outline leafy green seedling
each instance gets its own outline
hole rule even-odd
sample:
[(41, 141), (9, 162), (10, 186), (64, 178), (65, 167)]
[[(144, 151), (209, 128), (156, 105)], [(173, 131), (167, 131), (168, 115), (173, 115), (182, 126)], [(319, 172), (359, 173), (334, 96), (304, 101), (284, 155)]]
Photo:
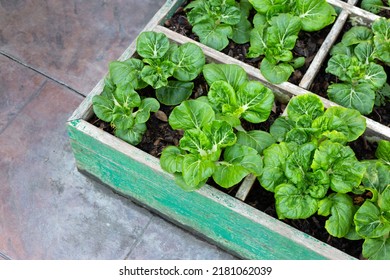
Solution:
[(94, 96), (93, 101), (93, 108), (95, 113), (98, 118), (111, 124), (114, 129), (115, 135), (125, 141), (133, 145), (141, 143), (142, 137), (146, 130), (146, 123), (150, 116), (150, 112), (156, 112), (160, 106), (159, 102), (153, 98), (147, 98), (141, 99), (137, 92), (130, 86), (124, 87), (113, 87), (109, 80), (106, 80), (106, 87), (101, 95)]
[(363, 256), (369, 259), (386, 260), (390, 260), (390, 167), (389, 163), (390, 151), (390, 141), (380, 140), (376, 153), (378, 160), (372, 160), (366, 161), (367, 167), (367, 171), (363, 179), (363, 185), (366, 190), (372, 192), (372, 198), (365, 201), (357, 211), (354, 216), (354, 220), (356, 232), (360, 237), (364, 239), (363, 248)]
[[(390, 55), (389, 43), (382, 44), (390, 39), (385, 37), (386, 31), (381, 29), (386, 26), (386, 20), (373, 23), (373, 31), (367, 27), (359, 26), (353, 27), (344, 34), (341, 42), (333, 47), (331, 51), (332, 56), (328, 62), (326, 72), (330, 73), (338, 77), (340, 81), (329, 86), (328, 91), (329, 99), (347, 108), (353, 108), (364, 114), (368, 114), (372, 112), (374, 105), (380, 106), (385, 104), (390, 95), (390, 86), (386, 83), (387, 79), (387, 75), (382, 65), (378, 64), (376, 59), (385, 58)], [(390, 24), (387, 29), (390, 30)]]
[(170, 42), (165, 34), (149, 31), (141, 33), (137, 39), (136, 46), (136, 50), (141, 59), (131, 58), (125, 61), (115, 61), (110, 63), (110, 77), (117, 87), (126, 86), (130, 83), (136, 90), (143, 88), (149, 85), (156, 89), (156, 95), (158, 100), (165, 105), (176, 105), (185, 100), (191, 95), (194, 85), (192, 81), (199, 75), (205, 63), (205, 57), (201, 48), (192, 43), (186, 43), (179, 46)]
[(303, 0), (294, 1), (286, 0), (248, 0), (257, 12), (254, 18), (254, 27), (250, 35), (250, 48), (247, 56), (251, 58), (264, 56), (260, 66), (260, 71), (268, 81), (277, 84), (287, 81), (296, 68), (303, 66), (305, 62), (304, 57), (300, 57), (294, 58), (292, 51), (295, 46), (300, 30), (311, 32), (320, 30), (334, 21), (336, 14), (334, 8), (324, 0), (317, 0), (313, 1)]
[[(229, 188), (240, 182), (248, 173), (260, 174), (262, 167), (262, 159), (255, 149), (238, 144), (236, 136), (231, 125), (225, 121), (216, 119), (213, 108), (208, 104), (198, 100), (189, 100), (174, 108), (169, 118), (169, 123), (173, 129), (180, 129), (184, 130), (184, 134), (180, 141), (179, 147), (169, 146), (163, 150), (160, 161), (162, 168), (166, 171), (174, 174), (177, 184), (185, 190), (190, 191), (198, 189), (203, 186), (211, 176), (216, 183), (225, 188)], [(220, 158), (223, 153), (223, 159)]]
[(237, 4), (235, 0), (195, 0), (186, 6), (187, 16), (188, 20), (193, 27), (193, 32), (198, 35), (200, 42), (217, 50), (223, 50), (228, 44), (230, 39), (237, 43), (242, 44), (249, 41), (249, 33), (251, 29), (251, 24), (248, 19), (249, 13), (251, 7), (248, 1), (244, 0)]
[(330, 234), (339, 237), (347, 235), (353, 223), (354, 208), (351, 198), (346, 194), (358, 188), (362, 180), (365, 170), (364, 165), (357, 160), (352, 149), (344, 144), (358, 138), (365, 131), (365, 120), (356, 110), (339, 107), (332, 107), (325, 110), (321, 100), (315, 94), (304, 94), (291, 99), (286, 109), (288, 115), (278, 118), (270, 128), (270, 132), (279, 143), (273, 144), (264, 150), (264, 168), (259, 180), (264, 188), (275, 193), (276, 209), (279, 218), (303, 219), (309, 217), (317, 212), (321, 215), (327, 216), (331, 215), (327, 222), (326, 227)]
[(234, 127), (238, 128), (241, 124), (240, 119), (244, 119), (249, 122), (254, 123), (259, 123), (267, 120), (271, 112), (274, 101), (274, 96), (271, 90), (267, 88), (259, 82), (255, 81), (249, 81), (246, 73), (241, 67), (236, 65), (213, 64), (209, 64), (204, 66), (203, 74), (210, 87), (207, 95), (209, 104), (212, 106), (219, 119), (224, 119)]
[(109, 64), (109, 74), (105, 80), (105, 85), (101, 95), (93, 96), (93, 109), (98, 118), (111, 124), (116, 136), (134, 145), (139, 144), (146, 129), (146, 123), (150, 116), (150, 112), (156, 112), (161, 104), (154, 98), (141, 98), (136, 91), (149, 85), (156, 89), (156, 97), (162, 103), (168, 105), (175, 105), (190, 97), (194, 85), (192, 80), (196, 78), (202, 70), (205, 62), (205, 57), (200, 47), (190, 42), (179, 46), (170, 43), (165, 34), (148, 31), (140, 34), (137, 39), (136, 50), (141, 59), (135, 58), (130, 58), (124, 61), (114, 61)]

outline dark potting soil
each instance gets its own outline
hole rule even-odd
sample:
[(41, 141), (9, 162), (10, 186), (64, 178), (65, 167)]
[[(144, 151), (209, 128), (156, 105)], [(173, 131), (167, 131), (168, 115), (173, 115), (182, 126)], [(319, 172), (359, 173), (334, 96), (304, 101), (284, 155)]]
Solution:
[[(289, 77), (289, 82), (298, 85), (303, 76), (307, 70), (330, 30), (332, 26), (329, 26), (317, 32), (308, 32), (300, 31), (295, 47), (293, 50), (294, 57), (305, 57), (305, 64), (300, 68), (295, 70), (293, 74)], [(171, 18), (165, 21), (164, 26), (178, 33), (194, 40), (199, 41), (197, 35), (192, 32), (192, 26), (188, 21), (185, 13), (183, 9), (190, 1), (185, 1), (183, 5), (177, 9), (177, 10)], [(242, 44), (237, 44), (230, 40), (229, 45), (224, 49), (221, 52), (241, 61), (254, 67), (259, 68), (263, 56), (256, 58), (247, 58), (246, 56), (249, 51), (250, 43)]]

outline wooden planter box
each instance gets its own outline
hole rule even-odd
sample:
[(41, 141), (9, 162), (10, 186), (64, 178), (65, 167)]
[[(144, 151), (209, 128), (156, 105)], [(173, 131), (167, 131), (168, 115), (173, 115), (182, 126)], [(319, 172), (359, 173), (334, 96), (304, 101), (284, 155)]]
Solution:
[[(354, 258), (304, 233), (293, 228), (278, 220), (267, 215), (243, 202), (255, 179), (249, 175), (244, 181), (236, 196), (232, 197), (208, 185), (195, 192), (185, 192), (175, 184), (172, 176), (161, 169), (158, 159), (98, 128), (88, 122), (93, 115), (92, 104), (92, 97), (101, 93), (103, 86), (103, 80), (101, 80), (70, 118), (67, 124), (70, 141), (79, 171), (95, 178), (125, 196), (178, 224), (204, 237), (222, 248), (244, 259), (352, 259)], [(303, 87), (294, 85), (286, 82), (280, 85), (270, 85), (261, 75), (259, 70), (198, 43), (201, 46), (209, 62), (213, 61), (219, 63), (234, 63), (243, 67), (252, 79), (260, 80), (274, 91), (278, 99), (287, 102), (291, 96), (308, 92)], [(182, 1), (168, 1), (144, 29), (165, 33), (171, 40), (180, 44), (193, 41), (158, 24), (164, 20), (180, 5)], [(367, 118), (367, 133), (382, 138), (390, 139), (390, 129)], [(132, 56), (136, 50), (133, 42), (118, 60), (124, 60)], [(336, 105), (326, 100), (322, 99), (326, 107)]]

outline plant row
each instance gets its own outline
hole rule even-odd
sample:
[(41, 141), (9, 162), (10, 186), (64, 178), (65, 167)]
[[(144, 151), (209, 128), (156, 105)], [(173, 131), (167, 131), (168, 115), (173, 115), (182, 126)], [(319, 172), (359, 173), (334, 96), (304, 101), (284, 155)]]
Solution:
[[(170, 42), (163, 33), (144, 32), (137, 38), (136, 47), (138, 58), (134, 57), (122, 62), (118, 61), (111, 62), (102, 93), (93, 97), (93, 109), (98, 118), (111, 124), (116, 136), (136, 146), (142, 139), (150, 114), (159, 110), (160, 104), (175, 105), (168, 119), (171, 129), (184, 131), (178, 146), (168, 146), (163, 150), (160, 161), (162, 169), (174, 175), (177, 184), (187, 192), (202, 188), (210, 179), (223, 188), (230, 188), (240, 183), (249, 173), (257, 177), (262, 187), (274, 193), (278, 218), (303, 219), (317, 214), (329, 217), (325, 227), (332, 236), (353, 239), (364, 239), (363, 256), (372, 259), (390, 259), (390, 142), (381, 140), (376, 151), (377, 160), (358, 161), (348, 143), (355, 140), (363, 134), (366, 127), (365, 119), (357, 110), (340, 107), (332, 107), (326, 110), (319, 98), (314, 93), (293, 97), (286, 107), (286, 115), (276, 119), (269, 131), (254, 130), (246, 131), (242, 122), (261, 123), (269, 118), (274, 102), (274, 93), (257, 81), (249, 80), (247, 73), (239, 65), (215, 64), (205, 64), (205, 56), (199, 47), (189, 42), (179, 46)], [(208, 85), (208, 93), (195, 99), (190, 99), (194, 85), (193, 80), (202, 74)], [(369, 193), (373, 196), (358, 207), (353, 203), (352, 194)], [(155, 97), (146, 97), (139, 94), (140, 90), (145, 87), (154, 88)]]
[[(261, 58), (261, 62), (259, 67), (262, 74), (270, 83), (279, 84), (288, 80), (294, 70), (303, 66), (306, 58), (302, 56), (296, 56), (294, 52), (299, 34), (303, 31), (308, 32), (319, 31), (333, 23), (337, 15), (336, 10), (324, 0), (300, 0), (296, 1), (286, 0), (243, 0), (239, 1), (231, 0), (193, 0), (184, 8), (189, 22), (192, 26), (192, 30), (199, 38), (200, 42), (219, 51), (225, 48), (231, 39), (236, 44), (250, 43), (246, 58)], [(374, 105), (379, 106), (385, 105), (390, 99), (390, 86), (387, 82), (387, 75), (383, 66), (390, 67), (390, 19), (381, 18), (370, 27), (356, 26), (346, 33), (341, 43), (335, 46), (332, 50), (326, 71), (336, 76), (337, 82), (331, 85), (327, 91), (329, 99), (345, 107), (356, 109), (366, 116), (372, 112)], [(362, 7), (374, 12), (378, 12), (388, 8), (382, 0), (370, 0), (362, 2)]]

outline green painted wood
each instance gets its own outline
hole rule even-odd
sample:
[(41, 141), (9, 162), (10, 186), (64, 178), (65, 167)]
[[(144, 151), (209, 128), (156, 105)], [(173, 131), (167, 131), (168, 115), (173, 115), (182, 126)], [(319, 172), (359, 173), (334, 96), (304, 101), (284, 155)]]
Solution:
[[(191, 192), (185, 192), (175, 185), (170, 175), (150, 167), (158, 164), (158, 160), (137, 149), (131, 149), (134, 154), (129, 155), (117, 150), (115, 146), (99, 141), (98, 136), (91, 136), (83, 130), (85, 124), (78, 119), (67, 124), (72, 147), (79, 169), (97, 178), (118, 192), (131, 198), (183, 226), (193, 230), (213, 241), (217, 245), (245, 259), (326, 259), (318, 252), (306, 247), (305, 241), (314, 239), (304, 234), (299, 234), (301, 242), (295, 242), (289, 237), (269, 229), (269, 225), (279, 221), (270, 217), (264, 225), (234, 210), (236, 200), (221, 192), (215, 190), (211, 196), (203, 194), (210, 187), (206, 186), (205, 191)], [(318, 245), (326, 251), (329, 246), (318, 241)]]

